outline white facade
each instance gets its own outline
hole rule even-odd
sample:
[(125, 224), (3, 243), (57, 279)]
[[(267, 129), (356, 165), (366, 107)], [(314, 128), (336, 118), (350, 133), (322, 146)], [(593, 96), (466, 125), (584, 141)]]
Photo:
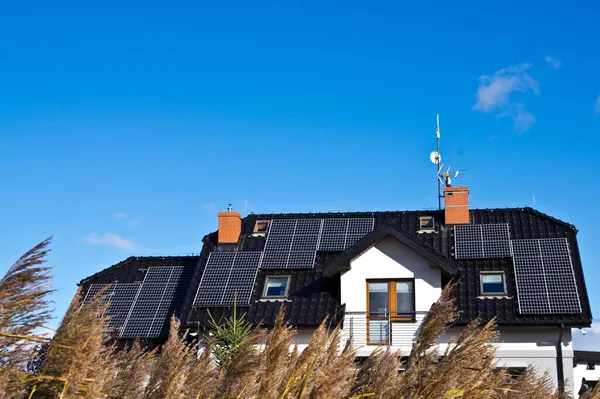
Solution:
[[(573, 372), (573, 382), (574, 388), (575, 398), (579, 398), (578, 392), (581, 387), (583, 377), (588, 381), (593, 381), (595, 382), (600, 380), (600, 361), (582, 361), (578, 360), (574, 365)], [(594, 369), (589, 369), (588, 365), (594, 365)]]
[[(391, 322), (391, 346), (407, 356), (410, 352), (412, 343), (416, 340), (420, 326), (425, 314), (439, 297), (442, 289), (440, 269), (393, 237), (389, 236), (350, 261), (350, 269), (341, 275), (341, 301), (346, 307), (346, 314), (344, 322), (344, 335), (359, 347), (357, 356), (368, 356), (378, 346), (368, 345), (366, 328), (367, 322), (367, 281), (373, 279), (391, 279), (414, 278), (414, 290), (416, 318), (414, 322)], [(531, 365), (535, 366), (540, 374), (547, 372), (557, 386), (557, 352), (556, 347), (560, 332), (559, 328), (543, 327), (527, 327), (523, 328), (500, 328), (496, 356), (498, 367), (515, 368), (523, 368)], [(573, 352), (570, 329), (563, 330), (562, 343), (563, 368), (567, 392), (573, 392)], [(443, 350), (448, 340), (456, 337), (460, 332), (459, 328), (450, 330), (445, 336), (440, 337), (440, 349)]]

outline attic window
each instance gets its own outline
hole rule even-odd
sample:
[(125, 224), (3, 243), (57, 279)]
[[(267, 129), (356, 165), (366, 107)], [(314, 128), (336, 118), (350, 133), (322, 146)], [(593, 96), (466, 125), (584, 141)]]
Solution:
[(505, 276), (503, 272), (491, 272), (483, 273), (483, 271), (480, 275), (480, 281), (481, 295), (506, 295), (506, 287)]
[(254, 229), (253, 231), (253, 235), (263, 235), (263, 236), (267, 233), (269, 224), (269, 220), (257, 220), (255, 223)]
[(263, 294), (263, 298), (276, 299), (281, 299), (286, 298), (288, 294), (289, 280), (289, 276), (266, 276), (265, 286)]
[(430, 216), (421, 216), (420, 218), (419, 216), (420, 230), (423, 231), (433, 231), (435, 227), (434, 217)]

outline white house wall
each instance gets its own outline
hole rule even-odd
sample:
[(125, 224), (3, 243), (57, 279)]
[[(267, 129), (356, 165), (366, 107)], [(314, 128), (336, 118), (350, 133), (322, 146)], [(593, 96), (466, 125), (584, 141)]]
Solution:
[[(429, 262), (393, 237), (388, 237), (350, 261), (350, 269), (341, 275), (341, 301), (346, 307), (346, 315), (344, 321), (344, 333), (346, 338), (350, 338), (350, 325), (353, 326), (353, 343), (359, 347), (357, 356), (369, 356), (377, 346), (367, 345), (365, 331), (361, 334), (359, 328), (366, 325), (367, 298), (366, 281), (370, 279), (388, 279), (415, 278), (415, 308), (417, 312), (426, 312), (441, 294), (441, 269), (431, 267)], [(499, 367), (516, 368), (534, 365), (541, 376), (547, 372), (557, 388), (556, 345), (559, 335), (559, 328), (529, 327), (499, 328), (499, 339), (495, 344), (497, 348), (496, 359)], [(406, 355), (410, 354), (411, 347), (417, 336), (425, 313), (417, 314), (416, 323), (392, 323), (392, 346)], [(563, 368), (567, 392), (573, 392), (574, 379), (573, 372), (573, 352), (570, 329), (565, 329), (563, 333)], [(455, 342), (460, 329), (451, 330), (439, 340), (442, 353), (448, 342)]]
[(428, 261), (391, 236), (375, 245), (353, 260), (350, 265), (351, 270), (341, 275), (341, 302), (346, 305), (346, 312), (366, 312), (366, 280), (373, 279), (415, 278), (415, 311), (428, 311), (433, 303), (438, 299), (441, 293), (441, 272), (439, 268), (431, 268)]
[(579, 398), (578, 392), (581, 387), (582, 377), (589, 381), (596, 381), (600, 380), (600, 363), (595, 363), (595, 370), (587, 370), (588, 362), (578, 362), (573, 369), (573, 382), (574, 386), (575, 398)]
[[(556, 344), (558, 340), (560, 332), (559, 328), (545, 327), (499, 327), (499, 337), (495, 343), (496, 349), (495, 359), (498, 367), (507, 368), (524, 368), (532, 365), (537, 368), (537, 372), (541, 377), (545, 372), (551, 377), (555, 388), (558, 387)], [(574, 354), (572, 344), (571, 330), (566, 327), (563, 331), (562, 341), (563, 371), (565, 382), (565, 389), (571, 393), (573, 389), (573, 384), (577, 385), (573, 375), (573, 360)], [(460, 332), (461, 328), (452, 328), (440, 338), (440, 351), (445, 350), (447, 342), (455, 342)]]

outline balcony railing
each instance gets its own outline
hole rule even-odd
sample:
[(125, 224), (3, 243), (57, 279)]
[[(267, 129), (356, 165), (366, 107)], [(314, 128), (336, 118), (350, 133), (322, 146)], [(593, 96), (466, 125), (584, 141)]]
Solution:
[(421, 324), (427, 312), (425, 311), (394, 313), (386, 312), (386, 313), (352, 312), (350, 311), (345, 313), (343, 327), (343, 333), (346, 339), (350, 341), (355, 346), (378, 345), (407, 346), (411, 346), (416, 339)]

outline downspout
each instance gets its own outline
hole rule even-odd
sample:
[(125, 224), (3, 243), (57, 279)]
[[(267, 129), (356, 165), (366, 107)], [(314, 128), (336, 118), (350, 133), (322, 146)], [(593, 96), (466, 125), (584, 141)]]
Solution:
[(557, 344), (556, 345), (556, 359), (557, 369), (558, 389), (560, 394), (564, 394), (564, 387), (565, 383), (564, 378), (563, 357), (562, 350), (562, 341), (564, 325), (562, 322), (560, 326), (560, 331)]

